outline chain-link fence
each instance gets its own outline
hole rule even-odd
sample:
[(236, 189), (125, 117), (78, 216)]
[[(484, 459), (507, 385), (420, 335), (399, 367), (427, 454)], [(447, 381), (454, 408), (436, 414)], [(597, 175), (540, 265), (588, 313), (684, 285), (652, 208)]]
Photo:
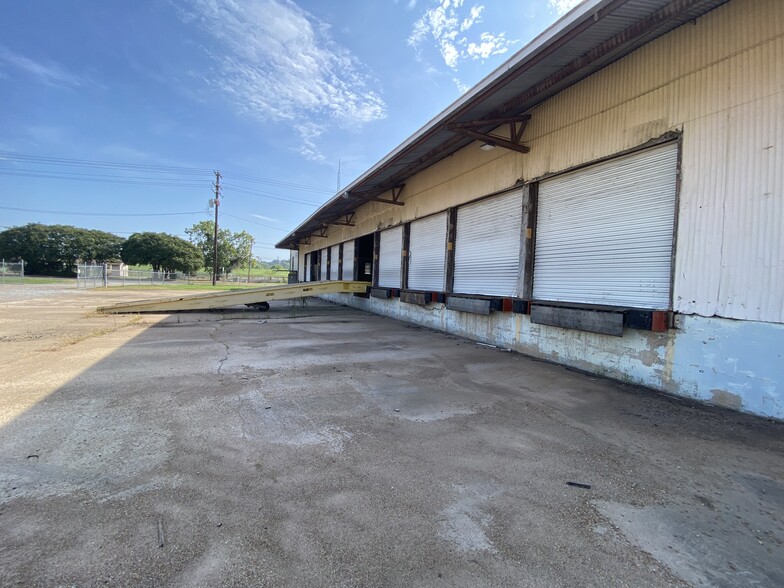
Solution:
[(7, 262), (4, 260), (0, 260), (0, 283), (5, 284), (20, 284), (24, 283), (24, 261), (14, 262)]
[[(78, 265), (77, 270), (77, 288), (90, 288), (116, 286), (157, 286), (169, 284), (182, 284), (212, 286), (212, 275), (208, 273), (157, 272), (152, 270), (133, 270), (122, 264), (105, 264), (103, 265)], [(220, 283), (286, 283), (286, 278), (282, 276), (251, 276), (249, 281), (248, 276), (230, 274), (221, 277)]]

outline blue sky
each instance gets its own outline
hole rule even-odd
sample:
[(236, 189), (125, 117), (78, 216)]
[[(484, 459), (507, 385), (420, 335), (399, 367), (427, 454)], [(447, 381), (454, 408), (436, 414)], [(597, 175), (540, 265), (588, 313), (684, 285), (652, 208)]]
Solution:
[(341, 187), (352, 181), (572, 7), (578, 0), (344, 0), (340, 1), (232, 0), (41, 0), (22, 2), (5, 0), (0, 25), (0, 229), (35, 222), (95, 228), (126, 236), (136, 231), (162, 231), (182, 236), (186, 227), (210, 217), (212, 170), (223, 172), (220, 226), (250, 232), (256, 240), (255, 255), (264, 259), (288, 255), (272, 246), (337, 191), (339, 160)]

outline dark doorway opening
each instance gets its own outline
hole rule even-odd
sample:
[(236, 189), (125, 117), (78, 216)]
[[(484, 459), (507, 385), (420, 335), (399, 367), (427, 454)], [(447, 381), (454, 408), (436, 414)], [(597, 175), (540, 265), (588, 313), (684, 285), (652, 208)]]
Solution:
[(357, 281), (363, 281), (372, 282), (373, 272), (374, 234), (369, 234), (355, 240), (356, 256), (356, 263), (355, 272)]
[(321, 250), (317, 250), (310, 253), (310, 281), (318, 281), (322, 278), (320, 276), (321, 262)]

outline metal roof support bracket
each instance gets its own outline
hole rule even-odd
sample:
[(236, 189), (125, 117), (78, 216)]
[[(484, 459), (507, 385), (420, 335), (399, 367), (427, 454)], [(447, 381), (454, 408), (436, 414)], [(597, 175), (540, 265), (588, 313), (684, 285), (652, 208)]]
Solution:
[[(365, 193), (359, 192), (350, 192), (347, 194), (361, 199), (400, 206), (404, 206), (404, 203), (399, 201), (402, 192), (406, 184), (401, 184), (381, 191), (376, 190), (372, 192)], [(379, 197), (379, 195), (391, 190), (392, 194), (392, 199), (384, 199)]]
[(355, 225), (354, 220), (355, 214), (356, 213), (352, 212), (345, 215), (345, 218), (333, 220), (330, 224), (334, 225), (343, 226), (354, 227)]
[(313, 237), (326, 238), (327, 236), (327, 226), (328, 225), (324, 224), (319, 229), (317, 233), (315, 233), (311, 234), (308, 238), (309, 239)]
[[(458, 123), (450, 123), (446, 125), (446, 129), (459, 134), (466, 135), (488, 144), (524, 153), (528, 153), (531, 149), (520, 142), (524, 131), (531, 117), (530, 115), (522, 115), (518, 117), (490, 119)], [(486, 128), (489, 126), (497, 127), (505, 124), (509, 124), (509, 138), (502, 137), (477, 130), (483, 127)]]

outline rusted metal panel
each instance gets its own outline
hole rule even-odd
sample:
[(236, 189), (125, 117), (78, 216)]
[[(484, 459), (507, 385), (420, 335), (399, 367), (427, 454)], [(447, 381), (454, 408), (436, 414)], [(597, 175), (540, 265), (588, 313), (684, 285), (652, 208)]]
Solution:
[(623, 333), (624, 316), (623, 312), (611, 312), (577, 308), (555, 307), (536, 305), (531, 306), (531, 322), (553, 326), (621, 337)]
[(484, 315), (489, 315), (490, 313), (492, 300), (486, 299), (475, 299), (449, 296), (447, 299), (447, 309), (462, 312)]
[(429, 292), (420, 292), (408, 291), (404, 290), (400, 292), (400, 299), (401, 301), (409, 304), (413, 304), (421, 306), (425, 306), (429, 302), (431, 297)]
[(388, 299), (391, 297), (390, 293), (390, 289), (386, 288), (372, 287), (370, 290), (370, 296), (374, 298)]

